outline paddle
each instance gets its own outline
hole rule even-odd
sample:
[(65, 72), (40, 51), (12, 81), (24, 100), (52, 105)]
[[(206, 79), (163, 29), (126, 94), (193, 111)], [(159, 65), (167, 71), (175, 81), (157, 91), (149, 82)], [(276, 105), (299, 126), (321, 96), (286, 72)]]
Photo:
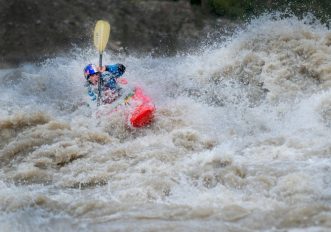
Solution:
[[(98, 20), (100, 21), (97, 21), (94, 31), (94, 44), (99, 53), (99, 67), (102, 67), (102, 55), (105, 49), (109, 38), (110, 30), (110, 25), (107, 21), (103, 20)], [(98, 96), (97, 103), (98, 107), (100, 105), (101, 93), (101, 75), (100, 73), (98, 84)]]

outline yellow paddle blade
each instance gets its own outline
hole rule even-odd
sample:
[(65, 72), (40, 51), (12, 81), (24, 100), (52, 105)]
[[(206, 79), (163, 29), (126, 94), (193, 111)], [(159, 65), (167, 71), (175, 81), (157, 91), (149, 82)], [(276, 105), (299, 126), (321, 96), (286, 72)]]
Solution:
[(97, 21), (94, 32), (94, 42), (95, 46), (101, 55), (105, 49), (109, 38), (110, 30), (110, 25), (107, 21), (103, 20), (98, 20), (100, 21)]

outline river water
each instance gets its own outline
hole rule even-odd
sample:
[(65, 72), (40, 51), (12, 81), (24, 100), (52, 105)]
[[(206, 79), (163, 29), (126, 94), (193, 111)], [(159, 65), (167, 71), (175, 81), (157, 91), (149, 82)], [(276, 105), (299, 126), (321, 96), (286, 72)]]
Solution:
[(126, 77), (132, 85), (140, 85), (153, 100), (157, 108), (155, 119), (149, 127), (137, 129), (127, 127), (120, 112), (108, 116), (96, 117), (97, 107), (91, 102), (88, 107), (82, 69), (87, 63), (99, 61), (94, 49), (78, 49), (40, 64), (26, 64), (16, 69), (1, 70), (0, 75), (0, 209), (0, 231), (296, 231), (331, 231), (331, 31), (311, 16), (300, 19), (293, 17), (282, 18), (276, 14), (258, 17), (219, 43), (209, 43), (193, 52), (172, 57), (162, 57), (104, 54), (104, 63), (124, 63), (127, 67)]

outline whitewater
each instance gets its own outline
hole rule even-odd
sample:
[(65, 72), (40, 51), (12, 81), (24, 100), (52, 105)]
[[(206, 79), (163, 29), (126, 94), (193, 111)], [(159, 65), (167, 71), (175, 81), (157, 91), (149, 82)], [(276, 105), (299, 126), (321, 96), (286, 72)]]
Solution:
[(89, 101), (84, 87), (83, 68), (87, 63), (98, 63), (98, 55), (93, 48), (76, 48), (64, 55), (36, 64), (24, 64), (18, 68), (0, 70), (0, 231), (296, 231), (331, 231), (331, 30), (310, 15), (300, 19), (294, 16), (286, 17), (276, 14), (268, 14), (252, 20), (232, 34), (217, 42), (202, 46), (195, 51), (170, 57), (161, 57), (130, 55), (116, 55), (106, 50), (103, 60), (105, 64), (122, 63), (128, 68), (125, 76), (132, 85), (140, 85), (153, 100), (157, 109), (153, 123), (148, 127), (137, 129), (128, 127), (119, 111), (110, 116), (96, 117), (97, 106)]

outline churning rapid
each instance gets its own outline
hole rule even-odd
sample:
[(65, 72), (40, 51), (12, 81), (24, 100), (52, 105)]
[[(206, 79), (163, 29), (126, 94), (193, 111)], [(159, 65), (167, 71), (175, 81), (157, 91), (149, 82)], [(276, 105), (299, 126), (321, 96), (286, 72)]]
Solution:
[(220, 43), (206, 46), (192, 53), (169, 58), (160, 58), (105, 54), (104, 63), (124, 63), (127, 67), (126, 77), (131, 84), (141, 86), (156, 104), (157, 112), (152, 126), (140, 129), (126, 127), (120, 112), (110, 116), (96, 117), (97, 106), (88, 103), (82, 70), (87, 63), (98, 63), (98, 54), (92, 49), (76, 50), (64, 57), (48, 60), (38, 65), (24, 65), (17, 69), (1, 70), (0, 87), (0, 167), (0, 227), (2, 231), (254, 231), (329, 231), (331, 225), (331, 31), (312, 16), (299, 19), (293, 16), (284, 18), (275, 14), (262, 16), (254, 20)]

